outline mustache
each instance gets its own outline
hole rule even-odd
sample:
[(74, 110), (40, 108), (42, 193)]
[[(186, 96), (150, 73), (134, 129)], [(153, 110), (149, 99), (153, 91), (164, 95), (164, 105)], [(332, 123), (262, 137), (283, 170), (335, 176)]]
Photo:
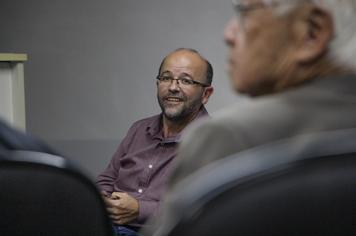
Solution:
[(181, 100), (186, 100), (186, 97), (184, 95), (180, 94), (170, 94), (172, 93), (168, 94), (164, 96), (163, 95), (163, 99), (172, 98), (180, 99)]

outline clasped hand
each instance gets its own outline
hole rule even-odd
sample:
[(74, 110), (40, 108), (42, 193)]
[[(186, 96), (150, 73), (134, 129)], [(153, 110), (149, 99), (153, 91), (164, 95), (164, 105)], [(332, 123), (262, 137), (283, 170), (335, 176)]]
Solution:
[(106, 207), (110, 217), (113, 223), (123, 225), (129, 223), (138, 217), (139, 207), (138, 201), (134, 198), (125, 192), (114, 192), (110, 195), (105, 194), (107, 193), (103, 193), (103, 198), (106, 204)]

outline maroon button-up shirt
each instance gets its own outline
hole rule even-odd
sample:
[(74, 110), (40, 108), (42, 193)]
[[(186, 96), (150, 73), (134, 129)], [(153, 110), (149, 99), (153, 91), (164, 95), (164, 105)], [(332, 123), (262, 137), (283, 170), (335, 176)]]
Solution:
[[(136, 221), (129, 225), (140, 226), (147, 220), (147, 218), (157, 212), (161, 200), (165, 191), (166, 183), (171, 172), (172, 168), (172, 160), (176, 157), (177, 147), (182, 133), (180, 133), (172, 137), (164, 138), (162, 130), (162, 113), (136, 122), (132, 125), (127, 134), (119, 146), (111, 161), (105, 171), (97, 177), (97, 184), (100, 189), (109, 193), (116, 192), (126, 192), (139, 201), (139, 215)], [(208, 115), (206, 109), (202, 106), (195, 120)]]

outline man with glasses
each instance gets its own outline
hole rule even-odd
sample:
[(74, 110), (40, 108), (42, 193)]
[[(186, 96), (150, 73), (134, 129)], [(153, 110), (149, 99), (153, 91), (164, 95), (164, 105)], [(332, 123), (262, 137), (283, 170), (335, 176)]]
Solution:
[[(266, 0), (233, 0), (237, 15), (230, 20), (225, 29), (224, 35), (228, 50), (228, 72), (234, 88), (237, 92), (247, 95), (250, 99), (231, 106), (218, 113), (211, 119), (191, 128), (183, 139), (179, 151), (177, 167), (172, 176), (170, 187), (172, 196), (186, 177), (214, 161), (250, 148), (289, 138), (310, 134), (329, 135), (343, 130), (356, 128), (356, 0), (282, 0), (278, 1)], [(174, 203), (168, 203), (172, 198), (167, 199), (167, 206), (163, 208), (164, 216), (159, 223), (160, 229), (158, 235), (163, 235), (170, 221), (169, 213), (175, 208)]]
[(157, 99), (163, 113), (135, 122), (131, 127), (105, 171), (98, 176), (97, 183), (103, 193), (109, 215), (114, 224), (114, 229), (118, 235), (136, 235), (136, 231), (145, 223), (146, 219), (157, 211), (165, 189), (165, 185), (172, 169), (172, 164), (176, 154), (176, 150), (183, 130), (193, 121), (209, 115), (204, 107), (213, 91), (212, 83), (213, 71), (211, 64), (196, 51), (192, 49), (181, 48), (170, 53), (162, 61), (157, 78)]

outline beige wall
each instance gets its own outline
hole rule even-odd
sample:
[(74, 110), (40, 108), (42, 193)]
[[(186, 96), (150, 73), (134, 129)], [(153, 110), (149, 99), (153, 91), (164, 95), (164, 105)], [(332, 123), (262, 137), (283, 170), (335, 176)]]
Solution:
[(11, 122), (13, 119), (13, 109), (12, 92), (12, 88), (11, 71), (9, 63), (5, 62), (0, 62), (0, 116), (1, 118), (7, 120), (5, 121)]
[(25, 99), (24, 80), (24, 62), (28, 57), (24, 54), (0, 54), (0, 117), (6, 121), (10, 124), (20, 129), (25, 130), (26, 126)]

